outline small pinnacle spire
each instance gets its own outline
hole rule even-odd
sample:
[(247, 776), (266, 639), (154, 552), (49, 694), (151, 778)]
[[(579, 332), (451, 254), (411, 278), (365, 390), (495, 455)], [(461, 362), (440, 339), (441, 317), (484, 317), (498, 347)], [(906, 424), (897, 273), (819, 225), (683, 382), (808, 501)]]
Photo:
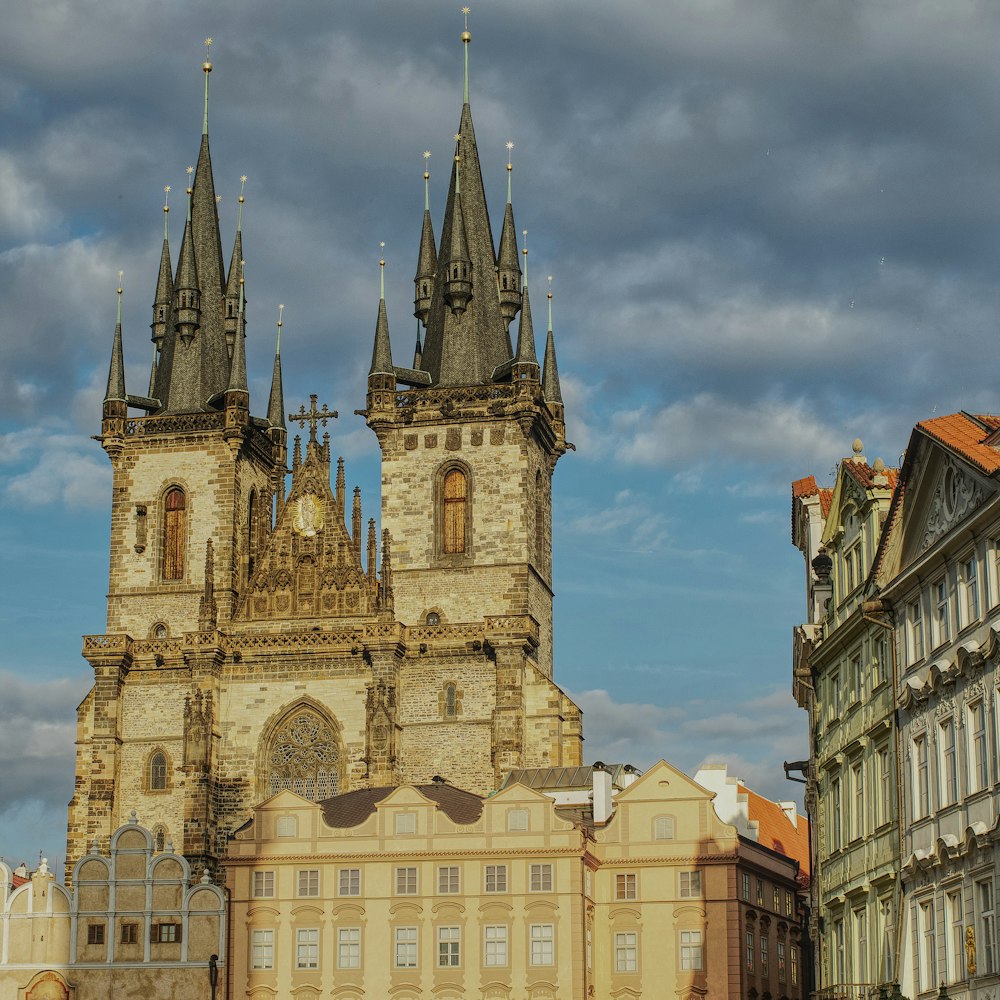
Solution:
[(231, 370), (228, 391), (248, 391), (246, 363), (245, 333), (244, 326), (244, 301), (245, 261), (240, 260), (238, 265), (239, 275), (239, 301)]
[(127, 398), (125, 386), (122, 336), (121, 315), (121, 306), (123, 290), (123, 272), (119, 271), (118, 275), (116, 321), (112, 354), (105, 398), (105, 402), (113, 401), (126, 402)]
[(204, 100), (203, 135), (208, 135), (209, 92), (209, 77), (213, 67), (210, 58), (210, 50), (213, 43), (213, 38), (209, 37), (205, 39), (206, 53), (205, 60), (202, 67), (205, 75)]
[(416, 341), (413, 366), (414, 370), (420, 370), (422, 358), (421, 331), (421, 323), (418, 316)]
[(283, 323), (283, 313), (284, 305), (280, 303), (278, 316), (276, 346), (271, 387), (268, 406), (268, 423), (273, 427), (285, 428), (285, 410), (283, 396), (283, 385), (280, 355), (280, 342)]
[(414, 282), (415, 293), (414, 302), (414, 315), (418, 320), (418, 341), (420, 323), (426, 324), (429, 315), (435, 275), (437, 270), (437, 249), (429, 207), (429, 172), (426, 168), (426, 162), (431, 154), (429, 150), (423, 153), (425, 160), (424, 178), (425, 182), (425, 202), (417, 267)]
[(549, 276), (549, 290), (547, 294), (548, 304), (548, 326), (542, 378), (543, 397), (548, 402), (561, 404), (563, 402), (554, 345), (554, 341), (552, 325), (552, 305), (551, 276)]
[[(385, 260), (383, 255), (379, 260), (380, 274), (380, 296), (372, 360), (369, 375), (383, 375), (394, 376), (394, 371), (391, 354), (391, 347), (384, 293), (384, 276)], [(380, 245), (384, 248), (384, 243)]]
[(360, 486), (355, 486), (353, 493), (352, 524), (352, 543), (355, 553), (356, 558), (360, 558), (361, 533), (362, 529), (362, 511), (361, 490)]
[(247, 176), (242, 174), (240, 193), (238, 199), (238, 217), (233, 249), (226, 286), (224, 307), (225, 311), (224, 323), (227, 351), (232, 358), (234, 350), (237, 328), (241, 326), (235, 314), (240, 310), (241, 306), (245, 307), (245, 296), (242, 304), (240, 298), (244, 292), (240, 264), (243, 259), (242, 236), (242, 216), (245, 199), (244, 193)]
[(276, 346), (275, 353), (276, 357), (280, 356), (280, 343), (283, 324), (283, 316), (284, 304), (279, 304), (279, 310), (277, 324)]
[(342, 520), (345, 515), (346, 485), (344, 463), (343, 457), (338, 457), (337, 468), (335, 491), (335, 502)]
[(468, 16), (471, 11), (469, 7), (466, 6), (461, 9), (464, 19), (464, 29), (462, 33), (461, 38), (463, 44), (464, 60), (464, 69), (463, 102), (469, 104), (469, 63), (468, 59), (469, 45), (471, 41), (471, 35), (468, 29)]
[(531, 365), (535, 366), (534, 378), (538, 377), (537, 367), (538, 363), (535, 344), (528, 288), (526, 284), (523, 289), (515, 364)]
[(370, 581), (374, 582), (376, 578), (376, 560), (377, 556), (376, 547), (376, 531), (374, 518), (370, 518), (368, 523), (367, 544), (367, 556), (366, 565), (368, 576)]

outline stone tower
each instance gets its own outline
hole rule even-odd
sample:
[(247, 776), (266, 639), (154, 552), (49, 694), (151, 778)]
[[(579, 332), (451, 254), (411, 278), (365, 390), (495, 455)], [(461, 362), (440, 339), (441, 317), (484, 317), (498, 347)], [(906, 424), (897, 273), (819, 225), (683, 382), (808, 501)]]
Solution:
[[(175, 271), (165, 233), (153, 309), (154, 360), (146, 397), (127, 393), (119, 308), (100, 438), (114, 469), (107, 631), (83, 640), (96, 683), (79, 707), (76, 787), (69, 811), (68, 864), (108, 837), (134, 810), (164, 845), (169, 841), (195, 863), (213, 865), (256, 804), (286, 787), (315, 801), (350, 789), (429, 781), (436, 775), (482, 795), (494, 791), (509, 768), (581, 763), (581, 712), (552, 680), (550, 485), (553, 468), (566, 447), (551, 331), (544, 370), (537, 363), (527, 289), (521, 290), (511, 207), (507, 207), (499, 252), (494, 250), (467, 100), (439, 248), (426, 210), (417, 271), (417, 312), (427, 331), (411, 370), (393, 367), (384, 293), (379, 302), (367, 414), (383, 452), (382, 532), (363, 520), (360, 490), (349, 505), (343, 461), (332, 463), (328, 422), (337, 416), (316, 398), (289, 416), (308, 433), (292, 446), (290, 483), (279, 335), (266, 416), (254, 416), (246, 369), (247, 310), (242, 260), (242, 203), (229, 271), (224, 268), (208, 139), (208, 73), (205, 62), (205, 122)], [(508, 326), (519, 312), (518, 347), (512, 351)]]

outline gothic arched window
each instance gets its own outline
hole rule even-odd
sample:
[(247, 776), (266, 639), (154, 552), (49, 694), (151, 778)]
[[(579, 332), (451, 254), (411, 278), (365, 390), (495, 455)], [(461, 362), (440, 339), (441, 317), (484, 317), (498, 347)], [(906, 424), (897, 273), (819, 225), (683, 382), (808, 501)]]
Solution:
[(165, 828), (162, 824), (158, 824), (154, 829), (153, 833), (154, 845), (154, 850), (157, 852), (162, 852), (165, 850), (166, 838), (166, 832)]
[(162, 751), (155, 751), (149, 760), (148, 781), (148, 787), (150, 791), (163, 791), (167, 789), (167, 771), (168, 773), (166, 754)]
[(184, 578), (185, 562), (185, 529), (186, 499), (184, 491), (179, 487), (171, 487), (164, 496), (164, 543), (163, 576), (164, 580), (180, 580)]
[(457, 690), (455, 684), (450, 683), (446, 685), (444, 695), (444, 715), (449, 718), (454, 718), (457, 713)]
[(303, 706), (289, 715), (273, 735), (266, 757), (268, 784), (267, 794), (272, 795), (284, 789), (288, 789), (309, 800), (318, 801), (337, 795), (339, 786), (339, 765), (340, 757), (338, 737), (332, 726), (313, 709)]
[(443, 485), (443, 552), (447, 554), (464, 553), (466, 549), (466, 527), (468, 492), (467, 476), (459, 469), (452, 469), (445, 474)]

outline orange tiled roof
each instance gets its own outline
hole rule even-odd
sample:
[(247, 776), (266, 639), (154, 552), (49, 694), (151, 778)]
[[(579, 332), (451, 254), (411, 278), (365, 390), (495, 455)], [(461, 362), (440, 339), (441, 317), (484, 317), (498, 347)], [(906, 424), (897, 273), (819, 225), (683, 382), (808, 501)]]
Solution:
[(834, 491), (832, 488), (820, 488), (818, 491), (820, 500), (821, 512), (824, 519), (829, 515)]
[(992, 473), (1000, 469), (1000, 450), (986, 442), (1000, 427), (1000, 417), (986, 414), (976, 415), (957, 413), (919, 422), (917, 427), (925, 434), (959, 454), (985, 473)]
[(758, 823), (758, 843), (768, 848), (791, 858), (799, 863), (801, 874), (808, 877), (810, 869), (808, 819), (800, 815), (797, 818), (797, 824), (793, 825), (779, 804), (759, 795), (741, 784), (738, 789), (741, 794), (746, 794), (748, 799), (748, 819)]
[(793, 499), (802, 497), (806, 497), (814, 495), (818, 493), (819, 489), (816, 482), (815, 476), (811, 475), (792, 482), (792, 493)]
[[(850, 459), (843, 461), (843, 466), (864, 489), (876, 488), (874, 480), (876, 474), (873, 468), (865, 462), (857, 462)], [(888, 482), (883, 488), (894, 489), (898, 478), (898, 468), (885, 468), (883, 472)]]

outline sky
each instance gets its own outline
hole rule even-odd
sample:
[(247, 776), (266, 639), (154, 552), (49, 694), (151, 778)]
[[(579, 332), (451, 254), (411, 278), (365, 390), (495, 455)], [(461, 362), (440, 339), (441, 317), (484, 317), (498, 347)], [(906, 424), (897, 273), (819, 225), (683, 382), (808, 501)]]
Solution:
[[(554, 484), (555, 675), (585, 710), (585, 758), (649, 764), (662, 756), (686, 771), (718, 761), (769, 797), (796, 798), (781, 763), (807, 756), (806, 719), (790, 698), (791, 628), (805, 616), (803, 560), (790, 543), (790, 481), (812, 472), (823, 485), (859, 436), (869, 459), (896, 465), (913, 423), (936, 413), (997, 411), (994, 356), (1000, 307), (1000, 65), (995, 57), (1000, 7), (961, 0), (616, 0), (492, 0), (471, 10), (470, 91), (480, 156), (497, 237), (506, 188), (506, 141), (512, 140), (515, 223), (528, 231), (531, 289), (541, 303), (551, 274), (556, 341), (572, 452), (560, 461)], [(460, 5), (436, 0), (367, 3), (36, 0), (6, 10), (0, 48), (0, 855), (10, 860), (62, 859), (77, 704), (91, 683), (80, 635), (104, 631), (111, 467), (96, 441), (121, 268), (127, 388), (141, 395), (148, 379), (150, 314), (161, 242), (163, 185), (172, 185), (171, 246), (180, 247), (185, 168), (196, 159), (201, 130), (203, 37), (212, 36), (211, 144), (228, 263), (241, 174), (248, 175), (243, 226), (252, 410), (265, 411), (278, 304), (285, 304), (282, 353), (289, 408), (315, 394), (341, 413), (331, 443), (377, 513), (378, 445), (360, 417), (376, 316), (380, 243), (385, 243), (389, 327), (400, 364), (413, 345), (412, 286), (423, 204), (423, 150), (431, 150), (431, 210), (439, 229), (463, 89)]]

